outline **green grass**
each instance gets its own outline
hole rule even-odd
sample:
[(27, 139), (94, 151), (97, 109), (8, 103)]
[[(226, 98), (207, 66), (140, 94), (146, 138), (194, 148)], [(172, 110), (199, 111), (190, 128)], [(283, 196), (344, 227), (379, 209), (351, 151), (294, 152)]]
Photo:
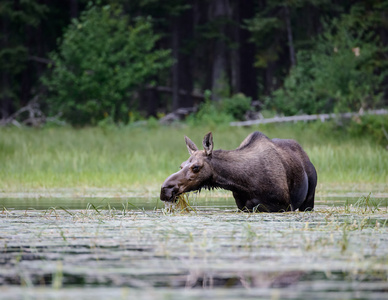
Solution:
[(353, 138), (343, 133), (334, 132), (329, 125), (319, 123), (299, 124), (286, 124), (262, 126), (255, 128), (218, 127), (214, 128), (171, 127), (151, 128), (116, 128), (111, 129), (95, 128), (76, 129), (68, 128), (21, 129), (13, 128), (0, 128), (0, 190), (4, 192), (13, 191), (26, 191), (36, 189), (67, 188), (122, 188), (140, 191), (157, 190), (166, 177), (179, 169), (181, 162), (187, 159), (188, 155), (183, 136), (188, 135), (200, 148), (203, 136), (209, 131), (213, 131), (215, 148), (235, 149), (249, 133), (258, 129), (272, 138), (292, 138), (298, 140), (307, 152), (317, 169), (319, 178), (319, 188), (344, 184), (358, 186), (365, 185), (380, 185), (387, 191), (388, 173), (388, 151), (368, 137)]

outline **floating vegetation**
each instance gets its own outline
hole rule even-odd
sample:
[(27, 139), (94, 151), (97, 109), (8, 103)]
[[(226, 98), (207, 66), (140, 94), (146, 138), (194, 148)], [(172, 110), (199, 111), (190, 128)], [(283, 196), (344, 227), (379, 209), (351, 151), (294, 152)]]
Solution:
[(373, 213), (379, 211), (380, 202), (379, 202), (371, 196), (371, 193), (370, 193), (366, 196), (361, 196), (355, 204), (355, 206), (359, 208), (364, 210), (364, 212), (368, 212), (369, 211)]
[[(0, 290), (3, 298), (52, 299), (84, 298), (103, 299), (109, 298), (160, 299), (337, 299), (385, 299), (388, 288), (388, 215), (387, 198), (372, 201), (381, 203), (378, 210), (360, 208), (354, 205), (360, 198), (349, 199), (345, 209), (345, 198), (334, 207), (332, 202), (316, 205), (314, 212), (260, 213), (236, 213), (235, 207), (225, 206), (222, 199), (201, 199), (201, 206), (196, 206), (197, 212), (181, 214), (182, 208), (176, 208), (173, 217), (160, 208), (142, 210), (138, 206), (143, 199), (133, 205), (127, 202), (123, 205), (89, 203), (81, 209), (50, 207), (45, 210), (30, 209), (16, 210), (5, 206), (0, 212)], [(195, 197), (183, 195), (189, 209), (196, 204)]]

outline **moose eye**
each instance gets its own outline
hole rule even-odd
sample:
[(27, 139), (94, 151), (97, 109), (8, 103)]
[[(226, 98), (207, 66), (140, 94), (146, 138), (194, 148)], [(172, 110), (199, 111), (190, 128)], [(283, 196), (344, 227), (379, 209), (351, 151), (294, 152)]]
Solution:
[(192, 171), (195, 173), (199, 171), (200, 170), (200, 166), (196, 165), (195, 164), (192, 168)]

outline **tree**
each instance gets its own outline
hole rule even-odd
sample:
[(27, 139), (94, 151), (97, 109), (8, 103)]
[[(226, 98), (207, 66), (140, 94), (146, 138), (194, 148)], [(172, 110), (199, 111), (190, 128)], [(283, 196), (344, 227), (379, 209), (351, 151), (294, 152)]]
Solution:
[(213, 37), (213, 54), (212, 63), (211, 88), (214, 101), (215, 100), (219, 100), (222, 96), (228, 96), (230, 87), (228, 86), (227, 57), (227, 39), (229, 38), (227, 30), (227, 25), (231, 18), (231, 8), (228, 0), (214, 0), (209, 5), (209, 14), (211, 17), (211, 21), (217, 30), (218, 34)]
[[(5, 0), (0, 3), (0, 15), (1, 19), (0, 28), (0, 71), (1, 75), (0, 84), (0, 95), (1, 103), (0, 108), (1, 118), (5, 118), (18, 108), (21, 105), (26, 102), (30, 96), (31, 82), (37, 79), (33, 74), (36, 74), (36, 65), (29, 65), (28, 62), (29, 55), (33, 55), (37, 52), (36, 45), (33, 40), (33, 35), (36, 31), (48, 10), (47, 6), (32, 0), (20, 1), (15, 1)], [(30, 76), (26, 76), (25, 69), (30, 71)]]
[(368, 21), (360, 22), (360, 15), (365, 13), (355, 5), (349, 14), (343, 14), (340, 18), (336, 18), (324, 23), (324, 32), (315, 39), (316, 43), (312, 49), (298, 51), (299, 64), (291, 69), (290, 75), (286, 79), (283, 88), (278, 90), (274, 93), (274, 100), (268, 104), (288, 114), (294, 114), (299, 112), (310, 113), (338, 111), (355, 111), (372, 108), (381, 103), (381, 99), (383, 92), (383, 82), (388, 73), (388, 64), (381, 61), (381, 57), (384, 53), (378, 38), (374, 33), (368, 30)]
[(311, 40), (321, 31), (320, 18), (323, 16), (336, 14), (338, 9), (336, 5), (329, 5), (327, 0), (315, 0), (311, 1), (303, 0), (275, 0), (273, 1), (259, 1), (256, 13), (253, 17), (245, 19), (244, 25), (251, 33), (251, 41), (256, 45), (256, 58), (254, 64), (258, 68), (259, 80), (259, 86), (262, 88), (260, 92), (262, 96), (269, 95), (275, 90), (281, 86), (291, 67), (297, 65), (296, 54), (297, 50), (312, 47)]
[(117, 122), (127, 122), (131, 111), (136, 110), (138, 103), (131, 98), (137, 90), (159, 72), (164, 70), (170, 66), (172, 62), (169, 50), (155, 50), (155, 45), (160, 37), (153, 33), (152, 26), (150, 19), (140, 17), (132, 21), (122, 11), (120, 7), (107, 5), (103, 7), (92, 6), (81, 14), (80, 19), (75, 19), (67, 29), (59, 46), (59, 50), (51, 55), (53, 62), (52, 73), (44, 78), (44, 83), (49, 88), (48, 100), (52, 113), (60, 111), (65, 119), (76, 125), (96, 124), (103, 119), (108, 117)]
[(193, 78), (192, 74), (193, 66), (193, 60), (189, 50), (189, 45), (190, 41), (193, 37), (193, 8), (186, 5), (182, 5), (174, 8), (175, 13), (173, 18), (171, 18), (171, 24), (172, 32), (171, 43), (172, 53), (175, 60), (172, 69), (172, 109), (175, 110), (181, 107), (192, 107), (194, 103), (191, 94), (193, 90)]
[(237, 83), (233, 87), (233, 92), (238, 93), (240, 92), (253, 99), (257, 99), (258, 95), (257, 69), (255, 66), (255, 59), (256, 49), (255, 45), (251, 40), (251, 32), (243, 25), (245, 20), (253, 18), (255, 14), (255, 0), (245, 0), (243, 1), (239, 1), (238, 8), (238, 14), (237, 18), (239, 26), (238, 27), (238, 35), (237, 40), (239, 45), (237, 51), (238, 52), (236, 65), (237, 72), (236, 79)]
[[(368, 83), (374, 100), (387, 104), (388, 84), (385, 61), (388, 50), (387, 0), (332, 1), (328, 0), (245, 0), (241, 1), (227, 0), (204, 1), (200, 0), (91, 0), (54, 1), (50, 0), (0, 0), (0, 118), (4, 118), (28, 103), (31, 98), (38, 99), (43, 108), (50, 104), (51, 113), (56, 115), (60, 110), (70, 122), (95, 124), (105, 116), (117, 121), (128, 121), (128, 111), (137, 110), (150, 115), (199, 104), (204, 98), (204, 90), (211, 90), (213, 100), (241, 101), (242, 97), (233, 97), (240, 92), (252, 99), (271, 99), (268, 107), (290, 112), (340, 109), (337, 96), (323, 96), (322, 90), (327, 93), (326, 84), (349, 100), (343, 109), (358, 108), (361, 102), (350, 100), (349, 95), (364, 94), (360, 89), (376, 75), (374, 83)], [(317, 38), (325, 29), (322, 20), (329, 24), (343, 14), (352, 15), (353, 30), (363, 32), (356, 38), (364, 41), (357, 61), (346, 51), (339, 51), (335, 57), (327, 56), (332, 40)], [(351, 88), (330, 79), (340, 75), (335, 64), (346, 63), (355, 82)], [(96, 12), (110, 4), (105, 24), (95, 18), (85, 19), (87, 12), (83, 12), (88, 2), (94, 2)], [(381, 50), (372, 55), (368, 63), (364, 60), (368, 47), (378, 44), (367, 33), (378, 36)], [(49, 65), (52, 76), (46, 75), (46, 82), (49, 89), (46, 102), (44, 89), (39, 78)], [(141, 53), (127, 46), (132, 38), (139, 42)], [(131, 71), (135, 65), (134, 60), (145, 66), (135, 73)], [(361, 106), (372, 106), (371, 96), (364, 99)], [(360, 82), (356, 74), (361, 70), (368, 79)], [(81, 18), (68, 27), (71, 19), (76, 19), (81, 14)], [(57, 39), (66, 31), (61, 43), (57, 44)], [(293, 97), (280, 97), (285, 91)], [(56, 49), (56, 53), (48, 58), (48, 53)], [(115, 10), (120, 5), (123, 10)], [(323, 88), (318, 89), (318, 81)]]

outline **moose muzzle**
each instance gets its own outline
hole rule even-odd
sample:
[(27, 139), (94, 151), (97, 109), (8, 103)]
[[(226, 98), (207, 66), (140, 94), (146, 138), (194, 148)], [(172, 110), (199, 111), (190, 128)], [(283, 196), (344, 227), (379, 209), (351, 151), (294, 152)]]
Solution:
[(179, 187), (177, 179), (176, 181), (177, 174), (180, 172), (177, 172), (168, 177), (162, 185), (161, 189), (160, 198), (163, 201), (169, 201), (173, 202), (178, 194), (179, 192)]

